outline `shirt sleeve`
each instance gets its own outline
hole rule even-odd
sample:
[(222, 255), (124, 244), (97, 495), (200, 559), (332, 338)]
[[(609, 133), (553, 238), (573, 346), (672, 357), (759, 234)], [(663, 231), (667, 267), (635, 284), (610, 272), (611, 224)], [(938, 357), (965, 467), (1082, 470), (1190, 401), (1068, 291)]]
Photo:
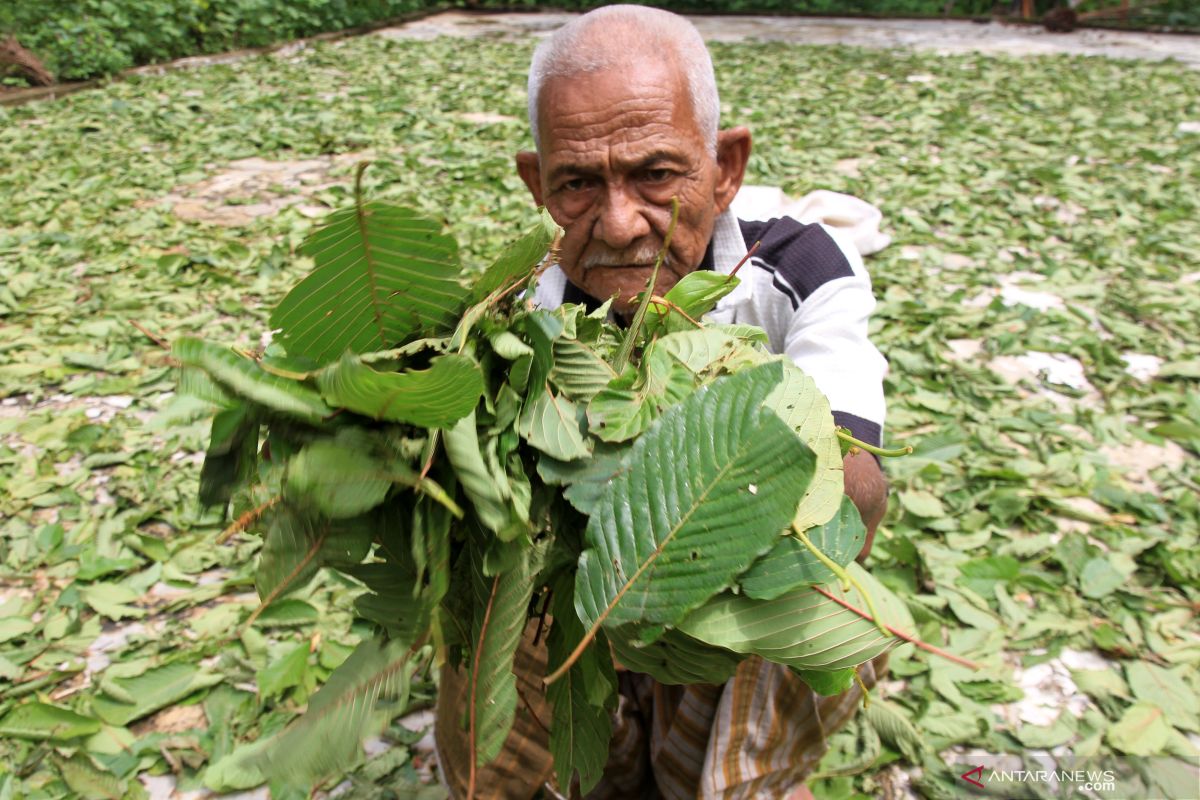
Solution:
[(808, 296), (794, 315), (785, 338), (784, 351), (797, 365), (813, 378), (818, 387), (829, 399), (837, 424), (847, 427), (856, 438), (873, 445), (881, 445), (885, 408), (883, 382), (888, 363), (868, 338), (869, 317), (876, 305), (869, 276), (856, 249), (827, 227), (822, 226), (838, 244), (850, 265), (852, 274), (825, 282)]

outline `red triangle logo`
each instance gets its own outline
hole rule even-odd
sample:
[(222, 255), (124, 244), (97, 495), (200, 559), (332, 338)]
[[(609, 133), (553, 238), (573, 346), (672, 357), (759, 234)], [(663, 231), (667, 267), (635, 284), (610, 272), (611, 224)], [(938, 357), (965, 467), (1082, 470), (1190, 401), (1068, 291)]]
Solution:
[(963, 780), (972, 784), (979, 788), (985, 788), (983, 783), (982, 783), (977, 779), (969, 776), (975, 775), (981, 779), (984, 767), (980, 765), (964, 773), (960, 776)]

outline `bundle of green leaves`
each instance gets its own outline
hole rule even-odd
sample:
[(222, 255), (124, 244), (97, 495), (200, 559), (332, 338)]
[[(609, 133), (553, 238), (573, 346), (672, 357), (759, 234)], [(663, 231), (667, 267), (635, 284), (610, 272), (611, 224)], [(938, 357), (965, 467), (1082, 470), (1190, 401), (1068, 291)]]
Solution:
[(668, 683), (721, 683), (751, 654), (788, 666), (821, 693), (839, 692), (853, 683), (856, 668), (900, 641), (888, 631), (912, 627), (903, 604), (852, 562), (866, 534), (842, 483), (843, 448), (826, 399), (799, 368), (767, 351), (759, 328), (697, 322), (737, 283), (737, 277), (694, 272), (661, 297), (645, 295), (630, 327), (611, 323), (608, 308), (534, 308), (527, 298), (559, 230), (547, 214), (484, 272), (468, 275), (460, 268), (453, 239), (414, 212), (359, 197), (356, 207), (332, 215), (303, 246), (316, 265), (274, 311), (275, 342), (256, 355), (186, 337), (173, 350), (182, 367), (181, 389), (215, 415), (199, 493), (206, 504), (227, 504), (238, 517), (228, 533), (254, 530), (265, 537), (256, 581), (264, 609), (328, 566), (362, 583), (356, 612), (379, 628), (311, 700), (307, 714), (251, 754), (265, 772), (303, 783), (331, 774), (356, 758), (361, 738), (404, 705), (411, 675), (435, 659), (465, 665), (468, 682), (467, 726), (473, 765), (483, 765), (498, 754), (517, 710), (514, 654), (548, 626), (547, 698), (554, 709), (549, 741), (560, 785), (594, 786), (605, 762), (616, 693), (614, 661)]

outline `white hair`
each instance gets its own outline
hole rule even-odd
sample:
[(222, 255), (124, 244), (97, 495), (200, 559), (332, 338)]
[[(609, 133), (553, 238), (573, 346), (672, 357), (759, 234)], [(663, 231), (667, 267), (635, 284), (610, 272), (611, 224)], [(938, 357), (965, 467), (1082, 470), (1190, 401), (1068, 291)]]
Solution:
[(715, 154), (720, 108), (715, 76), (710, 55), (700, 34), (693, 24), (681, 16), (659, 9), (636, 5), (614, 5), (593, 10), (571, 21), (539, 44), (532, 59), (528, 82), (528, 113), (534, 141), (540, 151), (538, 115), (540, 92), (547, 79), (601, 71), (627, 65), (640, 56), (662, 60), (664, 52), (674, 57), (688, 88), (696, 121), (710, 151)]

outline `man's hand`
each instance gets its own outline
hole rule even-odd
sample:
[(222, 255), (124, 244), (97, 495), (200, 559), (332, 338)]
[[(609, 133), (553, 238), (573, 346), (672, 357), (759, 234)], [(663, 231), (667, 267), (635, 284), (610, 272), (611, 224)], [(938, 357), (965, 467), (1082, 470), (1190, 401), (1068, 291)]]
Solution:
[(860, 451), (847, 454), (844, 458), (845, 491), (859, 511), (867, 531), (867, 538), (858, 557), (859, 562), (865, 560), (871, 548), (875, 532), (886, 510), (888, 490), (888, 484), (875, 457), (865, 452)]

